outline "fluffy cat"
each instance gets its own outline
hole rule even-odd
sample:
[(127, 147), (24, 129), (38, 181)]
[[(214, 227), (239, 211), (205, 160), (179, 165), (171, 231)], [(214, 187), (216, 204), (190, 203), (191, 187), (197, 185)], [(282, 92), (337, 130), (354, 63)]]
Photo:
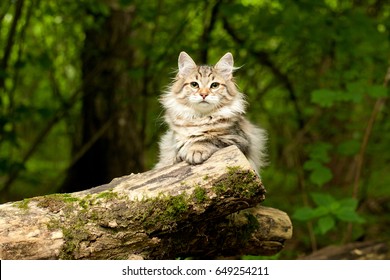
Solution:
[(233, 64), (233, 57), (231, 53), (227, 53), (213, 66), (197, 66), (191, 57), (186, 52), (181, 52), (178, 59), (178, 72), (173, 82), (160, 100), (165, 111), (164, 119), (169, 128), (159, 143), (160, 152), (159, 161), (155, 168), (171, 165), (178, 162), (185, 161), (190, 164), (199, 164), (205, 161), (217, 150), (234, 144), (246, 155), (254, 170), (258, 173), (261, 167), (265, 166), (265, 147), (266, 135), (265, 131), (250, 123), (245, 117), (245, 102), (243, 94), (238, 91), (232, 75), (235, 68)]

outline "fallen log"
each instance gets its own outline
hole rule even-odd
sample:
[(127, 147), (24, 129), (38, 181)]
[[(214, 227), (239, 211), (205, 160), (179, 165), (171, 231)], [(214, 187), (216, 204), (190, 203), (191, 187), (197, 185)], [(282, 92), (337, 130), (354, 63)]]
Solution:
[(284, 241), (291, 238), (292, 232), (291, 222), (287, 214), (279, 210), (257, 205), (265, 199), (265, 188), (245, 157), (234, 145), (219, 151), (201, 165), (189, 165), (183, 162), (175, 165), (115, 179), (110, 183), (77, 193), (48, 195), (0, 205), (0, 259), (168, 259), (189, 257), (210, 258), (245, 254), (258, 255), (273, 255), (283, 248)]

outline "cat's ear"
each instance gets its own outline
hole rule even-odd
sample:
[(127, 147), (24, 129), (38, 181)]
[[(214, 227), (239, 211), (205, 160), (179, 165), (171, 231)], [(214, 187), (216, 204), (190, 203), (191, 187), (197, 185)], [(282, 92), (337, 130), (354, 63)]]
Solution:
[(178, 59), (178, 67), (179, 71), (178, 74), (183, 77), (187, 75), (197, 67), (195, 63), (191, 57), (185, 52), (181, 52)]
[(215, 64), (214, 68), (227, 80), (231, 79), (233, 71), (235, 70), (233, 57), (231, 53), (229, 52), (228, 52)]

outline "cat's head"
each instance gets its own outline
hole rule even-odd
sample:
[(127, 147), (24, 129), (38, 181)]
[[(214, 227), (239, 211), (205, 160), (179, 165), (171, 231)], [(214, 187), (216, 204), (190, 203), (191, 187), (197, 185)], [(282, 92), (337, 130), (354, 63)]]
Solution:
[[(177, 103), (193, 110), (203, 115), (228, 106), (238, 106), (241, 111), (243, 106), (242, 94), (237, 89), (233, 80), (234, 63), (232, 54), (228, 52), (213, 66), (202, 65), (198, 66), (190, 56), (186, 52), (181, 52), (178, 59), (178, 71), (176, 79), (171, 88), (171, 94), (173, 94)], [(239, 102), (239, 106), (234, 104)]]

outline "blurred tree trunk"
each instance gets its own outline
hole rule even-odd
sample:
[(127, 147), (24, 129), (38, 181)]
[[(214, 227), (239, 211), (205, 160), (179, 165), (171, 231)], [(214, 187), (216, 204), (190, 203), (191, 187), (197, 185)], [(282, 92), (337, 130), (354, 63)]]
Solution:
[(132, 82), (128, 71), (132, 66), (134, 50), (130, 43), (132, 32), (132, 24), (135, 8), (131, 6), (123, 7), (113, 3), (117, 1), (107, 1), (109, 9), (109, 14), (94, 11), (89, 13), (93, 16), (96, 25), (85, 31), (85, 39), (84, 48), (81, 55), (82, 67), (83, 89), (81, 120), (81, 129), (79, 139), (75, 139), (73, 150), (73, 161), (62, 187), (63, 192), (73, 192), (109, 182), (112, 178), (144, 170), (141, 134), (137, 132), (137, 115), (136, 108), (140, 101), (136, 83)]

